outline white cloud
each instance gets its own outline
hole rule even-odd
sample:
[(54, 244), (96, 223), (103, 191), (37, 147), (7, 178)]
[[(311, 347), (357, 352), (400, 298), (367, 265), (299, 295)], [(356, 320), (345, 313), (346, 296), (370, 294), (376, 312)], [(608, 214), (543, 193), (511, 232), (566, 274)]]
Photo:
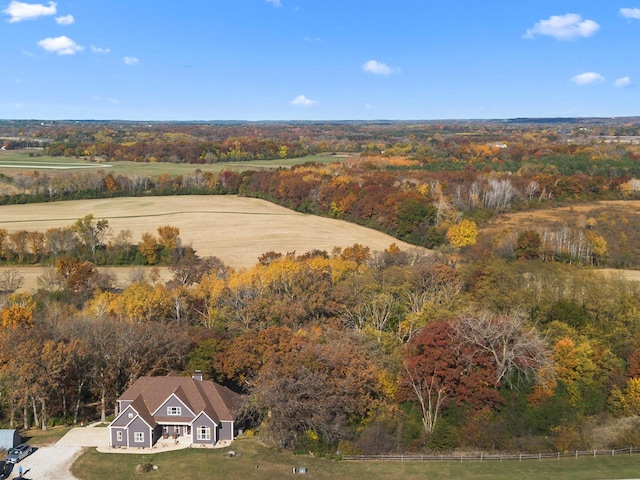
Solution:
[(317, 104), (319, 102), (306, 98), (306, 96), (302, 94), (298, 96), (291, 101), (291, 104), (297, 106), (309, 107)]
[(64, 16), (56, 17), (56, 23), (60, 25), (70, 25), (74, 23), (75, 21), (74, 16), (70, 14)]
[(93, 45), (91, 45), (90, 48), (93, 53), (102, 54), (106, 54), (110, 53), (110, 48), (105, 48), (97, 47)]
[(267, 2), (272, 4), (276, 7), (281, 7), (282, 5), (280, 1), (281, 0), (266, 0)]
[(362, 69), (366, 72), (371, 73), (377, 75), (389, 75), (398, 71), (397, 69), (394, 69), (383, 63), (379, 62), (375, 60), (370, 60), (363, 64)]
[(135, 57), (131, 57), (127, 56), (123, 58), (124, 63), (129, 66), (134, 66), (138, 64), (139, 63), (139, 59)]
[(583, 20), (579, 14), (568, 13), (568, 14), (557, 16), (552, 16), (546, 20), (542, 20), (534, 24), (533, 28), (527, 29), (524, 38), (532, 39), (539, 35), (544, 35), (551, 36), (559, 40), (571, 40), (583, 37), (589, 37), (596, 33), (600, 28), (599, 24), (592, 20)]
[(83, 47), (77, 44), (73, 40), (66, 36), (60, 36), (55, 38), (49, 37), (38, 42), (38, 45), (42, 47), (46, 51), (58, 53), (60, 55), (72, 55), (85, 49)]
[(12, 0), (3, 12), (5, 14), (11, 16), (8, 20), (9, 23), (14, 23), (26, 20), (31, 20), (43, 16), (55, 15), (57, 10), (57, 4), (54, 2), (49, 2), (47, 7), (43, 4), (30, 4), (14, 0)]
[(623, 17), (631, 19), (640, 19), (640, 8), (620, 8), (619, 12)]
[(572, 77), (571, 81), (578, 85), (588, 85), (599, 84), (604, 83), (605, 79), (599, 74), (595, 72), (586, 72)]
[(627, 76), (616, 79), (613, 84), (615, 87), (622, 88), (628, 87), (632, 85), (632, 81), (630, 77)]

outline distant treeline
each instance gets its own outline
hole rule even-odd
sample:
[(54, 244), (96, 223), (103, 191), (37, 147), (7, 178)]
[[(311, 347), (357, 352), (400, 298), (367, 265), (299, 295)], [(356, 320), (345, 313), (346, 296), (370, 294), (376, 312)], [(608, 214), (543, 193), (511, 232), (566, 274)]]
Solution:
[(60, 122), (0, 122), (0, 142), (8, 149), (43, 146), (47, 155), (102, 158), (107, 161), (164, 162), (203, 164), (225, 161), (266, 160), (301, 157), (326, 152), (347, 152), (390, 157), (399, 156), (417, 161), (430, 169), (437, 163), (438, 169), (481, 168), (488, 165), (491, 169), (515, 171), (520, 167), (519, 163), (541, 160), (556, 155), (579, 155), (594, 160), (638, 159), (638, 145), (621, 146), (610, 139), (622, 136), (637, 136), (640, 132), (640, 122), (567, 122), (330, 122), (322, 123), (300, 122), (279, 123), (275, 122), (174, 123)]

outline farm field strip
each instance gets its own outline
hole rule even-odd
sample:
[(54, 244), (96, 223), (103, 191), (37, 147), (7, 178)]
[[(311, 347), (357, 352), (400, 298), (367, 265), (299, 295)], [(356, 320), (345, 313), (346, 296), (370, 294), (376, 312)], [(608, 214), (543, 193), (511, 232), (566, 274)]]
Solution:
[[(124, 266), (122, 267), (99, 267), (97, 268), (100, 273), (107, 274), (113, 277), (115, 286), (119, 288), (123, 288), (130, 284), (133, 273), (139, 271), (147, 276), (151, 274), (152, 270), (156, 272), (160, 279), (165, 282), (170, 281), (172, 274), (168, 267), (134, 266)], [(47, 269), (55, 267), (33, 266), (23, 266), (19, 265), (15, 266), (0, 267), (0, 273), (5, 271), (12, 270), (16, 272), (18, 276), (22, 278), (23, 283), (19, 291), (24, 292), (36, 291), (39, 287), (39, 278), (44, 274)]]
[(0, 162), (0, 168), (30, 169), (43, 169), (66, 170), (73, 169), (96, 168), (108, 168), (113, 166), (110, 164), (101, 164), (97, 165), (95, 164), (61, 163), (36, 163), (34, 162), (30, 164)]
[(109, 168), (113, 173), (126, 175), (139, 174), (155, 178), (165, 173), (171, 175), (182, 175), (191, 173), (197, 169), (206, 172), (220, 172), (224, 170), (243, 171), (254, 169), (261, 169), (287, 168), (308, 162), (323, 163), (341, 162), (354, 155), (332, 155), (322, 154), (299, 158), (292, 158), (272, 160), (254, 160), (230, 162), (219, 162), (207, 164), (197, 164), (154, 162), (138, 162), (122, 161), (105, 163), (101, 160), (95, 161), (88, 159), (77, 159), (73, 157), (52, 157), (48, 156), (32, 157), (26, 151), (0, 151), (0, 172), (7, 168), (7, 174), (20, 170), (30, 171), (37, 170), (53, 170), (96, 169)]

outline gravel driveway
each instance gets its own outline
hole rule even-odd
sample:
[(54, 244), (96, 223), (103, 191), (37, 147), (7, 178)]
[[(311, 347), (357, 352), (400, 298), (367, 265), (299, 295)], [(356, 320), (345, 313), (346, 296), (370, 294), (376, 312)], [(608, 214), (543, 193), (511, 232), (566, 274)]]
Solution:
[(90, 447), (108, 447), (108, 429), (104, 427), (78, 427), (71, 430), (54, 445), (39, 448), (21, 462), (13, 467), (11, 474), (8, 478), (18, 478), (18, 467), (22, 466), (24, 478), (29, 479), (66, 480), (78, 480), (70, 474), (70, 468), (74, 461), (82, 452), (83, 448)]

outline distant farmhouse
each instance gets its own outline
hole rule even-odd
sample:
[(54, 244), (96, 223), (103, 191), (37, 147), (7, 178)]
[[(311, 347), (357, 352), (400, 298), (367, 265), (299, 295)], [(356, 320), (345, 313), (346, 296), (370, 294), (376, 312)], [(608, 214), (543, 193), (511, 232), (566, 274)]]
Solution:
[(199, 370), (191, 377), (171, 376), (157, 377), (141, 377), (117, 399), (119, 415), (108, 425), (111, 447), (152, 447), (160, 437), (172, 436), (181, 441), (210, 447), (221, 441), (232, 441), (235, 436), (235, 416), (240, 396), (234, 392), (214, 382), (204, 380)]

